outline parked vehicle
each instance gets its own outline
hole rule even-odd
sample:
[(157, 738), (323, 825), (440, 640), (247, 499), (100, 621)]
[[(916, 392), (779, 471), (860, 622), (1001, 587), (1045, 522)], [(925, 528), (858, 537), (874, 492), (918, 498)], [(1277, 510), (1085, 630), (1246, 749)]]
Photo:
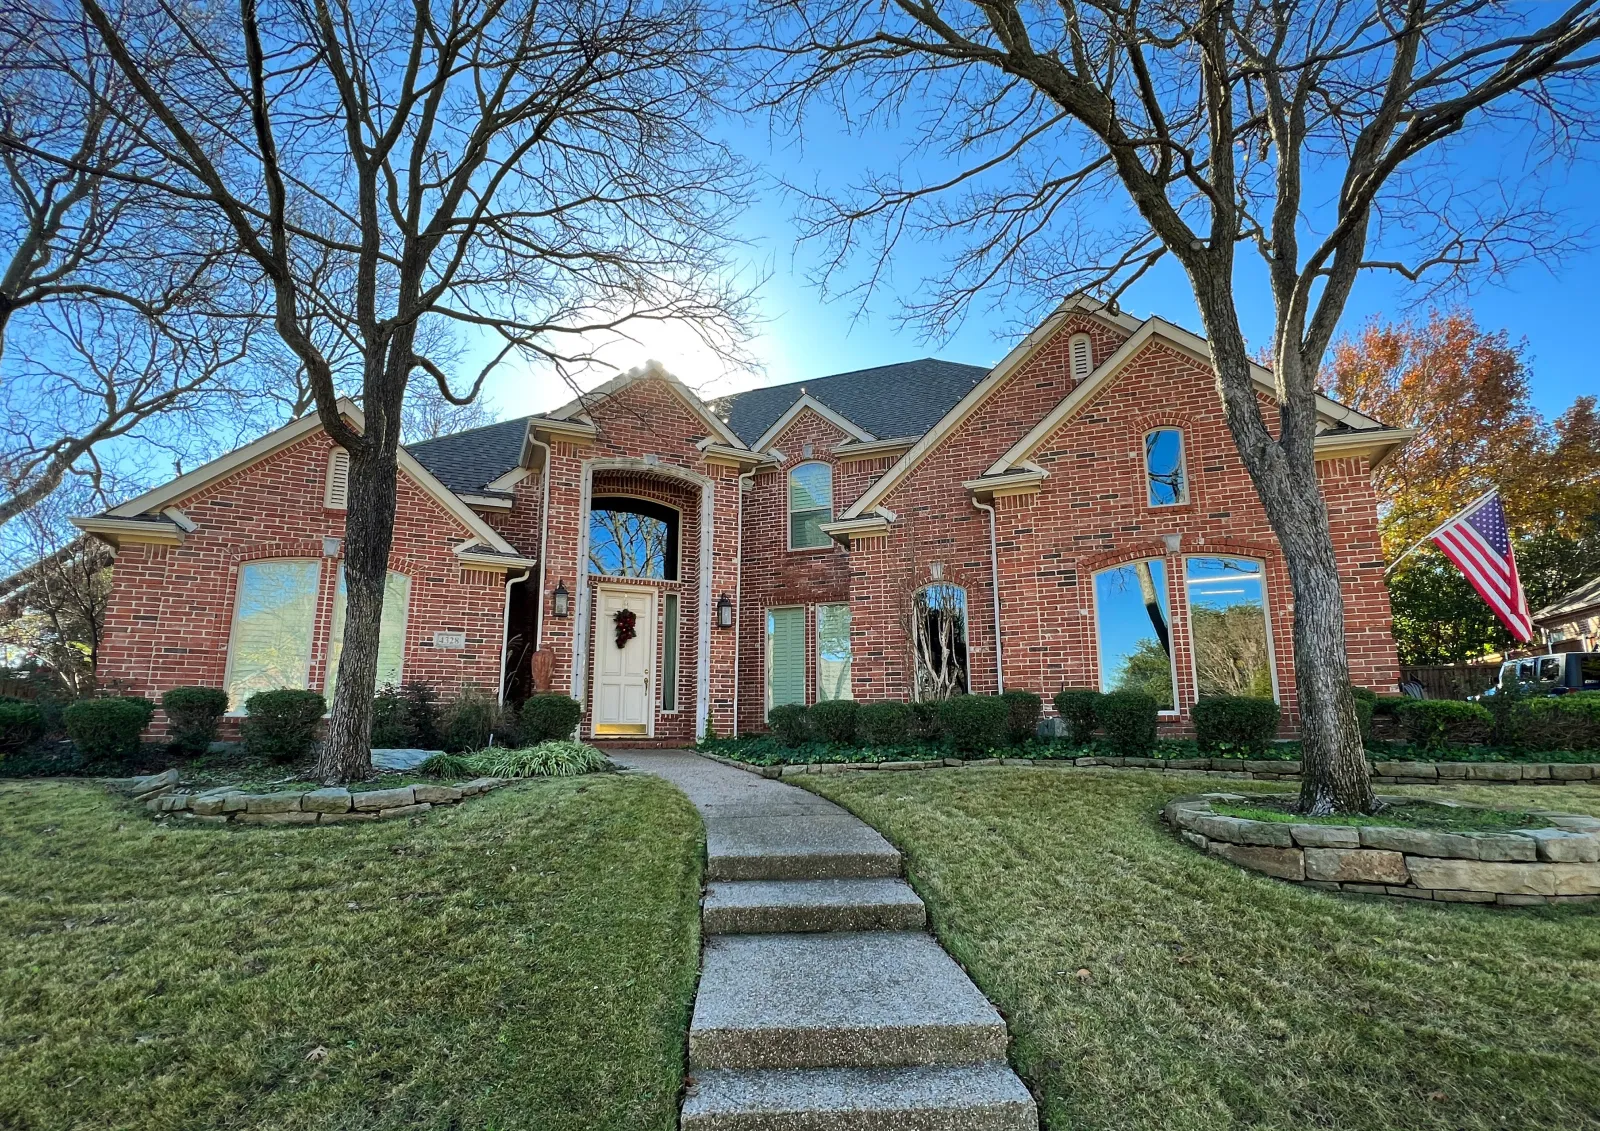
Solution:
[(1483, 696), (1493, 696), (1508, 680), (1515, 679), (1524, 693), (1533, 696), (1561, 695), (1579, 691), (1600, 691), (1600, 652), (1570, 652), (1530, 657), (1506, 662), (1500, 668), (1497, 684), (1484, 692)]

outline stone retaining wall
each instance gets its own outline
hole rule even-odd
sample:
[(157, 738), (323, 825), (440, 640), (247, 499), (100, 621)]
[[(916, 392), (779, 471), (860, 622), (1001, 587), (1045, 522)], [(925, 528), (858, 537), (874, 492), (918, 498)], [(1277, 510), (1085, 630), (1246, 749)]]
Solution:
[(172, 816), (212, 824), (231, 823), (285, 825), (309, 825), (401, 818), (427, 813), (433, 806), (454, 804), (508, 784), (508, 779), (485, 777), (454, 785), (425, 784), (380, 790), (352, 791), (343, 788), (251, 793), (227, 785), (198, 792), (180, 791), (178, 770), (169, 770), (164, 773), (129, 779), (121, 784), (134, 800), (143, 804), (160, 819)]
[[(718, 755), (704, 754), (715, 761), (770, 778), (807, 773), (830, 773), (864, 770), (904, 771), (1003, 765), (1046, 768), (1088, 767), (1134, 768), (1238, 780), (1298, 781), (1301, 768), (1300, 761), (1221, 759), (1161, 759), (1137, 757), (1083, 757), (1072, 759), (1027, 759), (1015, 758), (967, 760), (952, 758), (881, 762), (792, 764), (780, 766), (759, 766)], [(1559, 785), (1600, 780), (1600, 763), (1528, 763), (1390, 762), (1374, 762), (1372, 781), (1377, 784), (1437, 784), (1463, 781), (1531, 785)]]
[[(1594, 900), (1600, 896), (1600, 818), (1540, 811), (1534, 814), (1550, 826), (1500, 833), (1254, 821), (1214, 813), (1212, 801), (1250, 803), (1264, 799), (1233, 794), (1207, 794), (1175, 800), (1164, 807), (1163, 818), (1193, 847), (1248, 869), (1313, 888), (1441, 901), (1515, 905)], [(1384, 798), (1415, 805), (1418, 798)], [(1454, 802), (1425, 802), (1453, 806)]]

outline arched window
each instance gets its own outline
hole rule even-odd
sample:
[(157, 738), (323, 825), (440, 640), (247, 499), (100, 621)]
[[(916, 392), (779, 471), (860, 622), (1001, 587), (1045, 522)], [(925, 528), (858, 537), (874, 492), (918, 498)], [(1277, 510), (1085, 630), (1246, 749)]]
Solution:
[(246, 699), (255, 692), (285, 688), (305, 689), (308, 680), (321, 567), (317, 559), (272, 559), (245, 563), (241, 566), (230, 638), (226, 680), (230, 712), (242, 713)]
[(1198, 697), (1229, 696), (1276, 697), (1269, 628), (1267, 619), (1262, 566), (1257, 561), (1228, 557), (1202, 558), (1193, 556), (1185, 561), (1185, 575)]
[(678, 580), (679, 513), (673, 508), (659, 503), (625, 497), (597, 497), (591, 503), (588, 556), (590, 573), (604, 576), (666, 580)]
[(828, 547), (831, 540), (821, 528), (822, 524), (832, 520), (832, 468), (825, 462), (807, 462), (795, 466), (789, 474), (788, 504), (789, 514), (789, 546), (790, 550)]
[(1169, 623), (1165, 563), (1158, 558), (1132, 562), (1096, 573), (1094, 579), (1100, 686), (1102, 691), (1134, 690), (1142, 692), (1155, 699), (1161, 711), (1175, 710), (1175, 679)]
[[(407, 575), (393, 570), (387, 572), (381, 614), (375, 687), (400, 686), (403, 678), (403, 655), (408, 617), (411, 582)], [(331, 705), (335, 693), (338, 669), (344, 643), (347, 597), (344, 568), (341, 563), (336, 584), (325, 683), (325, 696)]]
[(1076, 333), (1069, 340), (1069, 354), (1072, 380), (1080, 382), (1089, 376), (1093, 369), (1093, 353), (1092, 340), (1087, 333)]
[(915, 698), (924, 701), (936, 701), (969, 691), (967, 632), (967, 593), (962, 587), (946, 584), (934, 584), (922, 588), (915, 596), (913, 612), (913, 640), (916, 662)]
[(1176, 428), (1163, 428), (1150, 431), (1144, 436), (1145, 466), (1149, 506), (1154, 507), (1180, 505), (1188, 502), (1182, 432)]

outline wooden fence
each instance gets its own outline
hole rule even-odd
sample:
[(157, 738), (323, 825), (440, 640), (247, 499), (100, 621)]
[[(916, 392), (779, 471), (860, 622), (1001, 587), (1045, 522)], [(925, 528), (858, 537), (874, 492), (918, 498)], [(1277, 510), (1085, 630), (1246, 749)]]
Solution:
[(1413, 682), (1421, 684), (1426, 699), (1451, 699), (1462, 700), (1481, 693), (1495, 684), (1500, 666), (1499, 662), (1447, 665), (1425, 665), (1401, 666), (1401, 683)]

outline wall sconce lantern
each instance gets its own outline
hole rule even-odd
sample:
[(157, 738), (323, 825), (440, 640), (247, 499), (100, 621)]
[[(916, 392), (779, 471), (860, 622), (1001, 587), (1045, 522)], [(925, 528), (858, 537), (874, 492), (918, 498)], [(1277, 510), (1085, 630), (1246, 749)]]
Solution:
[(553, 599), (553, 615), (558, 618), (565, 618), (569, 615), (570, 595), (564, 584), (564, 578), (558, 584), (552, 595)]
[(719, 599), (716, 606), (717, 623), (720, 628), (728, 628), (732, 626), (733, 620), (733, 605), (728, 595), (724, 593)]

